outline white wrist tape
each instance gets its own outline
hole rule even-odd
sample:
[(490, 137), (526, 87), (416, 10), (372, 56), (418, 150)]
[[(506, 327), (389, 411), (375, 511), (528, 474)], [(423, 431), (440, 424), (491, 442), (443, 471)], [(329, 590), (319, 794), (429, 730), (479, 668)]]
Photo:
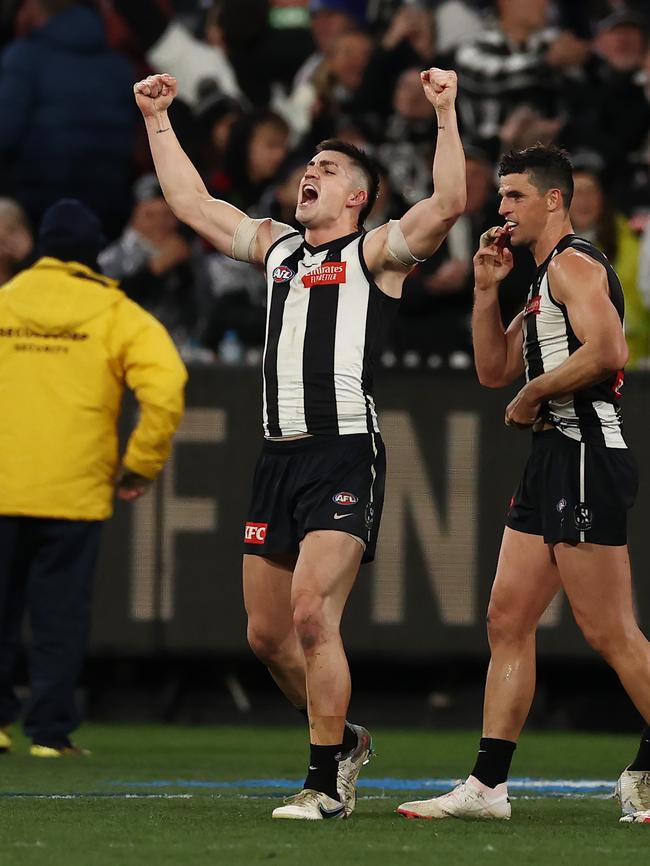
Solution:
[(233, 259), (244, 262), (251, 262), (254, 254), (254, 246), (259, 228), (262, 223), (266, 221), (265, 219), (253, 219), (246, 216), (239, 223), (233, 235), (231, 253)]
[(415, 257), (410, 250), (400, 224), (400, 220), (391, 220), (388, 222), (387, 245), (388, 251), (392, 258), (405, 267), (411, 267), (426, 260)]

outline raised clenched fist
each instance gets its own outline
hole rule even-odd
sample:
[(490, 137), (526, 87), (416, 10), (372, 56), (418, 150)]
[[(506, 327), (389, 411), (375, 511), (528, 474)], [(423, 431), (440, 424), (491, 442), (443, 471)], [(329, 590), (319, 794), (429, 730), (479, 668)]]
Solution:
[(154, 117), (167, 110), (176, 96), (177, 90), (177, 83), (175, 78), (168, 74), (154, 74), (134, 84), (134, 91), (136, 102), (144, 117)]
[(438, 111), (448, 109), (454, 106), (457, 93), (458, 82), (456, 72), (449, 70), (444, 70), (434, 67), (420, 73), (422, 83), (426, 97), (436, 109)]

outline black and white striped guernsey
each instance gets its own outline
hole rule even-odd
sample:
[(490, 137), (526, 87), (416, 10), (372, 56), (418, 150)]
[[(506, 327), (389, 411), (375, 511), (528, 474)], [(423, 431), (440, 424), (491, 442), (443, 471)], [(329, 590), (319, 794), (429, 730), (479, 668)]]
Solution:
[(263, 422), (265, 438), (275, 438), (305, 434), (337, 435), (379, 432), (372, 391), (374, 371), (388, 327), (396, 312), (399, 302), (383, 293), (376, 284), (363, 258), (362, 245), (364, 233), (357, 232), (316, 247), (309, 245), (299, 232), (290, 232), (271, 245), (265, 261), (268, 293), (266, 338), (263, 362)]
[[(582, 345), (573, 331), (566, 307), (554, 299), (548, 276), (548, 266), (554, 257), (568, 248), (574, 248), (598, 261), (606, 269), (611, 300), (623, 325), (624, 309), (624, 297), (619, 278), (604, 254), (587, 241), (571, 234), (561, 240), (538, 270), (529, 292), (523, 320), (523, 350), (527, 382), (556, 368)], [(550, 400), (542, 406), (542, 416), (565, 435), (575, 440), (612, 448), (627, 448), (622, 432), (619, 403), (624, 376), (621, 370), (597, 384)]]

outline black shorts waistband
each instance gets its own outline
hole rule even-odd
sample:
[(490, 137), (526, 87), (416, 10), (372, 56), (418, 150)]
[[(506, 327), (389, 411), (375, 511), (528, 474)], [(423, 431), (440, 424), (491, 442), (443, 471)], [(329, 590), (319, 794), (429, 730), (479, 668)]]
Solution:
[(262, 449), (263, 453), (287, 454), (313, 451), (338, 446), (371, 443), (373, 438), (378, 445), (382, 441), (378, 433), (359, 433), (357, 434), (327, 434), (307, 436), (302, 438), (286, 440), (276, 440), (264, 439)]

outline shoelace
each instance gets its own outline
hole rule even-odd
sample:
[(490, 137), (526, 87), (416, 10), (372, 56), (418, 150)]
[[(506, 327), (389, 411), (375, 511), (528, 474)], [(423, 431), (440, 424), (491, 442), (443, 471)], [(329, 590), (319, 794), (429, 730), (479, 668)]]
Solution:
[(317, 802), (321, 793), (313, 790), (303, 790), (291, 796), (284, 798), (283, 802), (287, 804), (297, 804), (301, 805), (303, 804), (310, 805)]
[(646, 790), (650, 784), (650, 773), (645, 773), (638, 779), (634, 779), (632, 784), (637, 795), (644, 804), (650, 803), (650, 793)]

